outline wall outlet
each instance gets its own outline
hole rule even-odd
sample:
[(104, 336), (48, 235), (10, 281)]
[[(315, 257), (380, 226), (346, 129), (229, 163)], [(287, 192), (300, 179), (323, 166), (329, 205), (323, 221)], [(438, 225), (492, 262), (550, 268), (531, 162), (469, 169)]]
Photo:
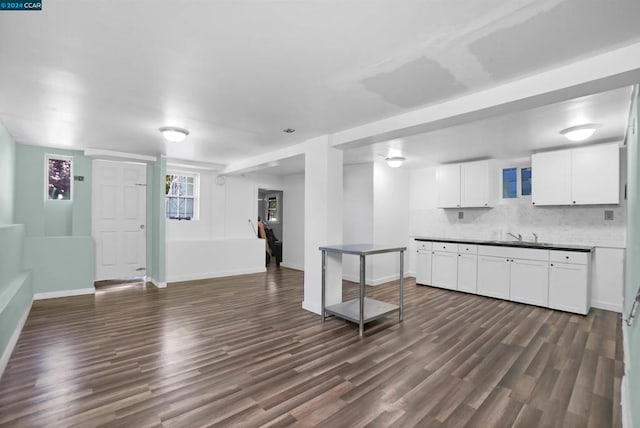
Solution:
[(458, 214), (458, 219), (463, 219), (464, 217), (464, 213), (463, 211), (459, 211)]
[(612, 210), (605, 210), (604, 213), (604, 220), (614, 220), (614, 211)]

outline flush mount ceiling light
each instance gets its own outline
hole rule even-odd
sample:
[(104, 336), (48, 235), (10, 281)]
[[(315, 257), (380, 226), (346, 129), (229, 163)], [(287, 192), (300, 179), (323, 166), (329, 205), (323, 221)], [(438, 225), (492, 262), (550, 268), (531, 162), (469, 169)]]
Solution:
[(586, 124), (572, 127), (570, 127), (562, 130), (559, 132), (571, 141), (582, 141), (592, 136), (595, 132), (601, 125), (599, 124)]
[(175, 127), (161, 127), (159, 129), (163, 136), (167, 141), (176, 143), (182, 141), (189, 135), (189, 131), (183, 128)]
[(392, 157), (387, 157), (385, 160), (390, 168), (397, 168), (401, 166), (402, 164), (406, 159), (407, 158), (399, 156), (396, 156)]
[(295, 129), (291, 128), (290, 128), (283, 129), (283, 132), (288, 133), (290, 134), (295, 132)]

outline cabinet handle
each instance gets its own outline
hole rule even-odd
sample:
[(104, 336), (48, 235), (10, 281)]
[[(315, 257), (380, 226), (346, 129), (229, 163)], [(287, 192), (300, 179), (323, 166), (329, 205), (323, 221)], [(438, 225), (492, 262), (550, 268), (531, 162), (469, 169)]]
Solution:
[(533, 202), (531, 203), (534, 205), (537, 203)]
[(549, 265), (552, 267), (555, 265), (553, 263)]
[(576, 204), (576, 201), (573, 201), (573, 204)]
[(569, 256), (566, 256), (566, 259), (569, 259)]
[(458, 254), (458, 257), (461, 257), (461, 254)]

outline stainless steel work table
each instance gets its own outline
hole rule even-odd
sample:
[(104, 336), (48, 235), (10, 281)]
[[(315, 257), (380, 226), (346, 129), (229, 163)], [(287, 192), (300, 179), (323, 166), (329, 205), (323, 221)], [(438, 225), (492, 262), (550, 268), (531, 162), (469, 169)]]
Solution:
[[(363, 336), (365, 324), (388, 314), (398, 311), (399, 321), (403, 321), (403, 287), (404, 265), (404, 252), (407, 247), (387, 247), (368, 244), (323, 246), (318, 248), (322, 251), (322, 290), (321, 313), (323, 322), (328, 314), (359, 324), (359, 337)], [(326, 265), (326, 252), (357, 255), (360, 257), (360, 277), (359, 298), (346, 301), (325, 307)], [(365, 290), (366, 256), (390, 252), (399, 252), (400, 256), (399, 305), (389, 303), (365, 297)]]

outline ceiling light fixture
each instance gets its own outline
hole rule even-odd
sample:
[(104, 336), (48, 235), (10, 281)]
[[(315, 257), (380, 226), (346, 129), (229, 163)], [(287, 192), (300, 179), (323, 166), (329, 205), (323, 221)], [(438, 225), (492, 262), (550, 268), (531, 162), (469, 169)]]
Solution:
[(385, 160), (390, 168), (397, 168), (401, 166), (406, 159), (407, 158), (399, 156), (395, 156), (393, 157), (387, 157)]
[(189, 134), (189, 131), (183, 128), (175, 127), (161, 127), (159, 129), (163, 136), (167, 141), (175, 143), (183, 141)]
[(288, 133), (290, 134), (295, 132), (295, 129), (291, 128), (287, 128), (283, 130), (283, 132)]
[(599, 124), (585, 124), (583, 125), (575, 126), (564, 129), (560, 131), (560, 135), (561, 134), (571, 141), (582, 141), (590, 138), (601, 125)]

